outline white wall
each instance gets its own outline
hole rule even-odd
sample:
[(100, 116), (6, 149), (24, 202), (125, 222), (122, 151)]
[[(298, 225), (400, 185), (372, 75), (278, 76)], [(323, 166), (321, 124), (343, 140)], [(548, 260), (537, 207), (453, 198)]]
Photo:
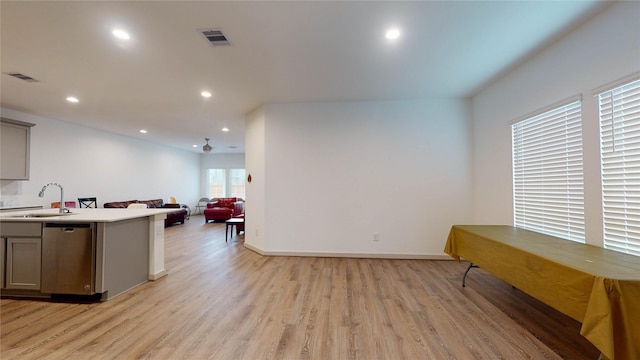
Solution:
[[(261, 251), (274, 254), (290, 253), (301, 254), (358, 255), (413, 257), (441, 256), (451, 224), (471, 222), (472, 194), (469, 108), (467, 100), (434, 99), (420, 101), (277, 104), (264, 106), (264, 148), (247, 140), (247, 162), (263, 153), (265, 160), (265, 180), (264, 236)], [(251, 246), (253, 234), (249, 231), (246, 240)], [(378, 234), (380, 241), (373, 241), (374, 234)], [(246, 128), (251, 132), (251, 122)]]
[(262, 251), (265, 247), (265, 239), (264, 235), (265, 223), (266, 172), (265, 161), (265, 117), (264, 108), (260, 107), (247, 115), (245, 126), (245, 148), (249, 147), (252, 151), (246, 151), (246, 166), (247, 176), (251, 175), (252, 181), (247, 184), (246, 190), (245, 217), (245, 245), (255, 250)]
[(618, 2), (579, 28), (472, 98), (474, 133), (474, 221), (479, 224), (513, 224), (512, 198), (510, 121), (549, 105), (578, 94), (583, 94), (583, 131), (585, 186), (585, 215), (587, 243), (602, 245), (599, 157), (599, 136), (596, 100), (593, 96), (592, 90), (603, 85), (640, 71), (640, 2)]
[(200, 155), (170, 147), (162, 146), (130, 137), (126, 137), (65, 122), (28, 114), (4, 108), (0, 110), (3, 117), (37, 124), (31, 129), (31, 144), (30, 181), (2, 181), (1, 195), (3, 200), (15, 201), (23, 205), (42, 205), (48, 208), (51, 202), (60, 200), (60, 194), (57, 187), (48, 188), (43, 198), (38, 197), (39, 190), (49, 182), (61, 183), (65, 191), (65, 200), (75, 200), (79, 197), (97, 197), (100, 208), (104, 202), (137, 199), (142, 200), (147, 199), (176, 197), (179, 202), (189, 204), (193, 208), (199, 197)]

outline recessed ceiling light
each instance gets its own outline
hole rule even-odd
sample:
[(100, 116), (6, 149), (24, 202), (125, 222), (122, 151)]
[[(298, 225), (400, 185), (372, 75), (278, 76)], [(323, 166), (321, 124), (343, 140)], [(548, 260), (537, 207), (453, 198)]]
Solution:
[(222, 128), (223, 133), (224, 132), (226, 132), (231, 131), (227, 128), (226, 127)]
[(80, 102), (79, 101), (79, 99), (73, 96), (70, 96), (65, 99), (69, 102), (76, 103)]
[(392, 40), (396, 39), (400, 36), (400, 32), (398, 29), (392, 28), (394, 29), (390, 29), (386, 32), (385, 37), (390, 40)]
[(141, 133), (144, 134), (148, 133), (147, 132), (147, 130), (143, 129), (142, 129), (138, 131)]
[(125, 31), (121, 29), (114, 29), (112, 32), (113, 35), (119, 39), (125, 40), (129, 40), (130, 39), (130, 35)]
[(211, 97), (213, 95), (210, 92), (206, 91), (202, 91), (201, 94), (202, 97), (207, 98)]
[(195, 144), (191, 146), (194, 148), (197, 148), (199, 146)]

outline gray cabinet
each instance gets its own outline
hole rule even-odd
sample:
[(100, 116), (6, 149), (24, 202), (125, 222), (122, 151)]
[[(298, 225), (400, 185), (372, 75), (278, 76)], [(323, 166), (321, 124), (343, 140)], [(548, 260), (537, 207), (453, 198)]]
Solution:
[(41, 268), (41, 238), (6, 238), (6, 279), (5, 289), (35, 290), (40, 290)]
[(4, 118), (0, 118), (0, 179), (5, 180), (29, 180), (30, 147), (30, 131), (33, 124)]
[(41, 241), (42, 227), (41, 223), (14, 223), (8, 222), (1, 225), (0, 230), (0, 243), (2, 262), (1, 260), (2, 274), (1, 281), (3, 289), (30, 290), (40, 290), (41, 285)]

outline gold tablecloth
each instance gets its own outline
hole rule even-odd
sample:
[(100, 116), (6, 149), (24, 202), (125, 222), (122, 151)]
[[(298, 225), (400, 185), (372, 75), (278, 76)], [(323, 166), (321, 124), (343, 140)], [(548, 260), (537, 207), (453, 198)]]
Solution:
[(607, 359), (640, 359), (640, 257), (621, 253), (595, 246), (578, 243), (510, 226), (478, 225), (457, 225), (452, 227), (444, 251), (458, 261), (462, 257), (550, 306), (582, 323), (580, 333), (599, 349)]

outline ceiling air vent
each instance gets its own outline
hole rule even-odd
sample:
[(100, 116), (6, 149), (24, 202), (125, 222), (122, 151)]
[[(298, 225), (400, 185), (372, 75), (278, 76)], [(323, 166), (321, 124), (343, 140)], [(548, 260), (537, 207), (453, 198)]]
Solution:
[(207, 39), (207, 40), (211, 45), (216, 46), (226, 46), (230, 45), (230, 44), (227, 38), (220, 29), (202, 29), (198, 31)]
[(25, 81), (30, 82), (38, 82), (40, 81), (29, 76), (16, 72), (6, 72), (3, 74), (6, 74)]

